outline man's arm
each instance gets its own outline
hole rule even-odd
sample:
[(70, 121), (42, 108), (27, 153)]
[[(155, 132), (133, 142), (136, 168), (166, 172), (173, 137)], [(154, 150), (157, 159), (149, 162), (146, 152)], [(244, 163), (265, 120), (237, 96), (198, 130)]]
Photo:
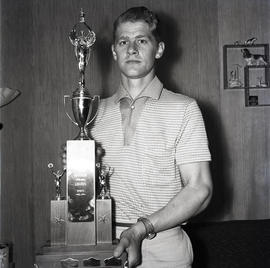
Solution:
[(183, 189), (164, 207), (160, 210), (154, 213), (148, 217), (154, 226), (156, 233), (176, 226), (188, 220), (206, 208), (211, 198), (212, 192), (212, 182), (208, 162), (199, 162), (197, 163), (184, 164), (179, 166), (182, 178), (185, 184)]
[[(212, 181), (208, 162), (197, 162), (195, 163), (183, 164), (179, 166), (182, 179), (184, 183), (184, 188), (175, 196), (170, 200), (166, 206), (154, 213), (148, 216), (148, 218), (154, 226), (155, 232), (163, 231), (174, 227), (186, 221), (206, 208), (212, 196)], [(132, 267), (140, 261), (140, 250), (141, 243), (147, 233), (142, 222), (138, 222), (130, 228), (122, 233), (120, 242), (115, 251), (115, 256), (119, 257), (125, 249), (128, 253), (129, 267)]]

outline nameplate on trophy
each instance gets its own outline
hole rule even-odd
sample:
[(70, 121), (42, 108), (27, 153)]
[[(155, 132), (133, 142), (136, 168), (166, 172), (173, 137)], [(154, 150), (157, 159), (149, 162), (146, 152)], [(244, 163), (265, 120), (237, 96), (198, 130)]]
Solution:
[(67, 164), (66, 168), (67, 180), (67, 198), (68, 202), (67, 217), (67, 245), (92, 245), (96, 243), (95, 230), (95, 157), (95, 142), (92, 140), (69, 140), (67, 143)]

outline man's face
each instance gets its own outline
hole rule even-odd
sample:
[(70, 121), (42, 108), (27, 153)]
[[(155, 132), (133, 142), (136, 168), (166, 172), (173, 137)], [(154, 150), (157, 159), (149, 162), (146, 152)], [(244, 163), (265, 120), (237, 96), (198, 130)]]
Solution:
[(150, 73), (154, 73), (154, 67), (155, 59), (159, 58), (162, 56), (164, 49), (164, 42), (157, 43), (152, 33), (148, 24), (143, 21), (138, 21), (136, 22), (127, 22), (121, 23), (118, 27), (116, 31), (116, 36), (114, 45), (112, 45), (113, 58), (117, 62), (121, 72), (124, 76), (131, 79), (135, 79), (144, 77)]

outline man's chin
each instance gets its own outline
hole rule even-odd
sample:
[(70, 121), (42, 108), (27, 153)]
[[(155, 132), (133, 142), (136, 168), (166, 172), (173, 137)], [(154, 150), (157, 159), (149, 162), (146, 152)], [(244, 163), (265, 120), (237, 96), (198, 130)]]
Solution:
[(130, 79), (139, 79), (145, 77), (145, 74), (143, 73), (144, 74), (140, 73), (126, 73), (125, 76)]
[(125, 76), (129, 78), (133, 78), (134, 79), (143, 77), (143, 76), (146, 74), (142, 72), (138, 72), (137, 70), (131, 70), (124, 72)]
[(133, 79), (137, 79), (146, 77), (148, 74), (152, 73), (152, 72), (154, 69), (149, 70), (140, 68), (125, 68), (125, 69), (123, 68), (121, 72), (126, 78)]

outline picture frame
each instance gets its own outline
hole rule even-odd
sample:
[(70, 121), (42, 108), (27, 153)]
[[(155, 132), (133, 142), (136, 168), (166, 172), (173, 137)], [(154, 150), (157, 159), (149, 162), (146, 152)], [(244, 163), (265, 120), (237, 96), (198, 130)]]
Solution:
[[(269, 64), (269, 44), (233, 44), (229, 45), (223, 45), (223, 83), (224, 89), (228, 89), (232, 90), (237, 89), (245, 89), (245, 77), (244, 70), (246, 66), (258, 66), (265, 65)], [(265, 76), (267, 79), (266, 83), (269, 83), (269, 77)]]

